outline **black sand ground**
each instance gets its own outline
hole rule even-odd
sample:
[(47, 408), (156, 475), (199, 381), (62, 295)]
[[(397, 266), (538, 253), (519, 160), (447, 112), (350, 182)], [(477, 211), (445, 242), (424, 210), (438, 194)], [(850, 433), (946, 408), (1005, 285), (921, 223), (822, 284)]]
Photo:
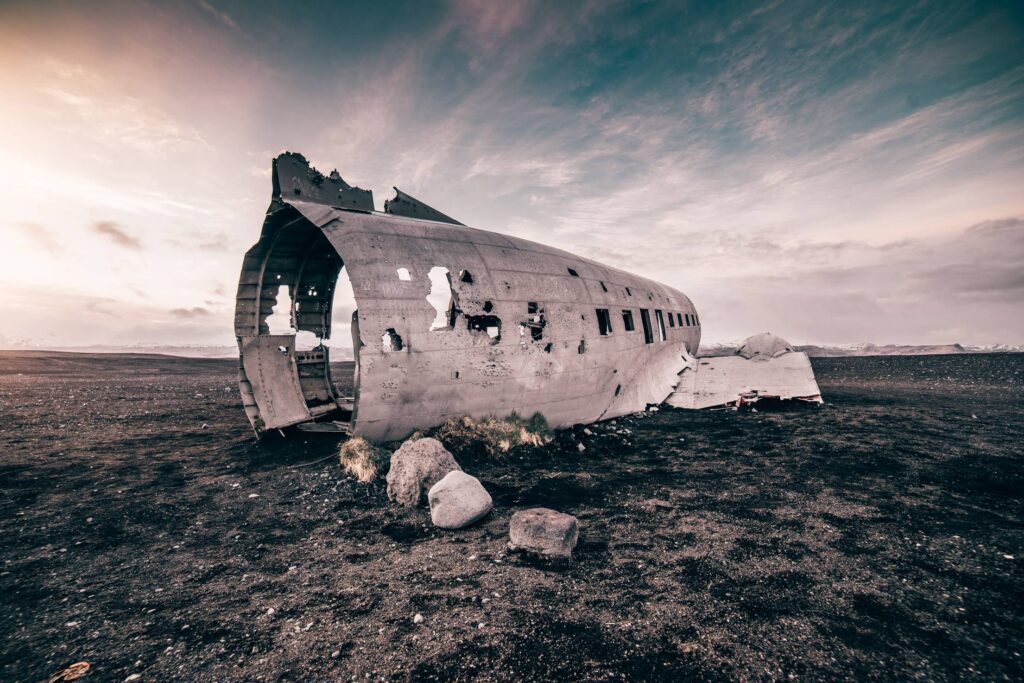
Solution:
[[(1022, 354), (815, 360), (827, 407), (780, 412), (659, 412), (561, 436), (557, 444), (498, 463), (463, 463), (492, 491), (497, 509), (482, 525), (460, 532), (435, 531), (425, 510), (405, 512), (387, 504), (382, 485), (362, 485), (344, 477), (334, 459), (301, 467), (332, 452), (334, 439), (301, 437), (255, 444), (240, 408), (232, 363), (171, 358), (0, 353), (0, 680), (38, 681), (80, 659), (92, 663), (85, 680), (121, 680), (135, 672), (146, 680), (471, 679), (1017, 679), (1023, 678), (1024, 584)], [(574, 564), (558, 569), (535, 566), (504, 554), (509, 517), (517, 508), (547, 505), (579, 516), (583, 534)]]

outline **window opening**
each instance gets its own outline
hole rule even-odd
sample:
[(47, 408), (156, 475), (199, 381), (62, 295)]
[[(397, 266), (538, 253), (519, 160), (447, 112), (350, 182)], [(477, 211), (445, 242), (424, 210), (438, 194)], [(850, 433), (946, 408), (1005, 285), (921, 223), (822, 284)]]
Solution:
[(607, 293), (609, 291), (608, 290), (604, 282), (603, 281), (599, 281), (599, 283), (603, 291)]
[(288, 285), (280, 285), (277, 292), (276, 300), (271, 313), (265, 320), (271, 335), (295, 335), (296, 331), (292, 324), (292, 299), (290, 295), (290, 289)]
[(654, 339), (650, 316), (648, 309), (641, 308), (640, 311), (645, 343), (648, 344), (653, 344)]
[(632, 312), (628, 310), (622, 310), (622, 315), (624, 327), (625, 331), (630, 332), (635, 331), (635, 326)]
[(470, 331), (477, 332), (483, 331), (490, 337), (492, 345), (498, 343), (501, 337), (501, 320), (497, 316), (491, 315), (466, 315), (467, 326)]
[(569, 275), (575, 277), (579, 277), (577, 271), (571, 268), (567, 268), (568, 272)]
[(384, 352), (401, 351), (404, 347), (403, 341), (401, 337), (394, 328), (388, 328), (382, 336), (382, 346)]
[(403, 267), (397, 269), (398, 278), (402, 281), (411, 281), (411, 277), (408, 269)]
[(599, 334), (602, 336), (606, 336), (612, 333), (611, 321), (608, 309), (596, 309), (597, 318), (599, 330)]
[(449, 271), (446, 267), (436, 266), (430, 269), (428, 276), (431, 283), (431, 291), (426, 297), (428, 302), (435, 309), (436, 315), (430, 326), (430, 330), (449, 329), (453, 327), (453, 321), (456, 304), (451, 284)]
[(543, 308), (539, 306), (538, 302), (527, 302), (527, 311), (528, 317), (526, 321), (522, 323), (522, 326), (530, 330), (531, 339), (535, 342), (543, 339), (543, 331), (546, 324)]
[(658, 326), (659, 334), (661, 342), (667, 340), (667, 336), (663, 313), (661, 310), (655, 310), (655, 314)]
[(674, 329), (675, 325), (675, 317), (673, 313), (674, 312), (668, 312), (667, 316), (668, 316), (669, 327)]

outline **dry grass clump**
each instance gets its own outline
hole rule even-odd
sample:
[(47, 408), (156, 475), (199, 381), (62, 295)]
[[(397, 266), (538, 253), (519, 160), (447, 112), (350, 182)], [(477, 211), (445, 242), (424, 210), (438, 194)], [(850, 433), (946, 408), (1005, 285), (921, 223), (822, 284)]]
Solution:
[(355, 436), (343, 442), (339, 447), (339, 461), (343, 469), (348, 473), (354, 476), (361, 482), (368, 483), (373, 481), (382, 473), (389, 458), (388, 454), (361, 437)]
[(487, 417), (481, 420), (476, 420), (470, 417), (450, 418), (437, 429), (435, 436), (456, 455), (483, 451), (487, 456), (499, 458), (517, 446), (527, 445), (536, 447), (545, 445), (550, 442), (553, 436), (544, 416), (538, 412), (526, 420), (514, 412), (504, 418)]

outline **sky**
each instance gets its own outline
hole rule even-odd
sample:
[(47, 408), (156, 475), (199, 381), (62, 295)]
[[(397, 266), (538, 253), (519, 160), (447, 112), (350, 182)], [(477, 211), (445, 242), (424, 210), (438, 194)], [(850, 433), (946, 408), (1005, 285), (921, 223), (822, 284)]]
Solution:
[(542, 242), (666, 283), (687, 293), (700, 311), (705, 341), (728, 342), (767, 329), (796, 343), (1024, 344), (1024, 3), (1008, 2), (776, 2), (452, 1), (280, 3), (243, 0), (0, 2), (0, 346), (233, 344), (233, 299), (243, 253), (257, 238), (270, 197), (271, 158), (283, 150), (300, 151), (325, 173), (336, 167), (348, 182), (372, 190), (379, 210), (396, 186), (467, 224)]

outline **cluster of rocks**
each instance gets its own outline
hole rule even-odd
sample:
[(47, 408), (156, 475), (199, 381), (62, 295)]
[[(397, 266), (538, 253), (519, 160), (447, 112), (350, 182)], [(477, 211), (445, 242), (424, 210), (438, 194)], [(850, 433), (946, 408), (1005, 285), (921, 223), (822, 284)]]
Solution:
[[(491, 511), (493, 503), (490, 495), (478, 479), (464, 472), (449, 451), (435, 438), (422, 438), (405, 442), (391, 457), (390, 468), (386, 477), (388, 498), (394, 502), (406, 506), (418, 506), (426, 499), (430, 509), (433, 524), (440, 528), (453, 530), (467, 527), (482, 519)], [(510, 549), (553, 559), (568, 559), (578, 540), (579, 528), (575, 517), (545, 508), (535, 508), (516, 512), (510, 521)]]

